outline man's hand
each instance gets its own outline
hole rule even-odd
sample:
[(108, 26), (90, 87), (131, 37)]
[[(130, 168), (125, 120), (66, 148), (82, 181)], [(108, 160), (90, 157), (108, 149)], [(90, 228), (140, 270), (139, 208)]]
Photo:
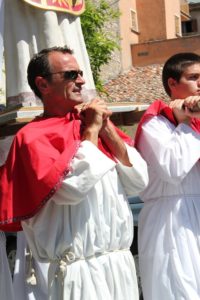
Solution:
[(108, 118), (104, 120), (103, 125), (99, 134), (104, 141), (107, 146), (110, 150), (113, 155), (123, 164), (130, 167), (132, 165), (129, 160), (127, 150), (123, 140), (120, 138), (113, 125), (109, 120)]
[(81, 112), (82, 120), (85, 126), (85, 127), (83, 135), (83, 140), (89, 140), (92, 142), (96, 145), (98, 144), (98, 136), (103, 124), (106, 120), (112, 113), (111, 111), (107, 109), (107, 105), (106, 104), (103, 100), (99, 99), (95, 99), (90, 102), (90, 103), (86, 104), (82, 107)]

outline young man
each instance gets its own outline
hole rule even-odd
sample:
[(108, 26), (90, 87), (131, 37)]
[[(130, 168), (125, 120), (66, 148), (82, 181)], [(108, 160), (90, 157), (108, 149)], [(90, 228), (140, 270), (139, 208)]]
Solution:
[(109, 300), (138, 299), (137, 283), (134, 262), (129, 250), (133, 236), (133, 220), (126, 196), (136, 194), (146, 187), (148, 180), (146, 164), (137, 151), (131, 146), (132, 140), (116, 128), (109, 120), (111, 113), (104, 102), (99, 99), (95, 99), (90, 103), (83, 106), (80, 115), (75, 109), (77, 105), (82, 103), (81, 90), (84, 83), (83, 74), (71, 50), (67, 48), (57, 47), (41, 51), (38, 55), (34, 56), (28, 67), (28, 80), (31, 87), (44, 104), (44, 115), (26, 126), (18, 133), (11, 148), (6, 164), (1, 172), (1, 223), (10, 228), (20, 229), (20, 221), (31, 250), (35, 259), (39, 261), (49, 263), (48, 280), (48, 299), (93, 300), (104, 299)]
[(200, 165), (199, 161), (200, 155), (200, 110), (198, 106), (200, 99), (200, 57), (193, 53), (179, 53), (168, 59), (163, 68), (163, 84), (167, 93), (171, 98), (169, 106), (161, 101), (157, 100), (148, 109), (140, 122), (136, 136), (137, 147), (148, 164), (149, 178), (149, 183), (146, 189), (141, 194), (141, 198), (144, 202), (144, 206), (141, 212), (139, 222), (139, 260), (144, 300), (183, 300), (200, 299), (200, 197)]

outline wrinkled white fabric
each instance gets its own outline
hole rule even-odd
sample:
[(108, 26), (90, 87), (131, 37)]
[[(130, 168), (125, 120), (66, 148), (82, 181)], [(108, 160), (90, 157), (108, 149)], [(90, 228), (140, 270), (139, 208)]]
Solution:
[(5, 0), (5, 7), (4, 39), (5, 57), (6, 79), (6, 93), (9, 106), (10, 105), (15, 105), (23, 102), (24, 105), (37, 105), (38, 103), (27, 82), (27, 67), (30, 60), (34, 54), (45, 48), (56, 46), (62, 46), (66, 45), (72, 49), (81, 69), (83, 70), (86, 82), (85, 86), (89, 89), (94, 89), (94, 84), (88, 56), (83, 36), (79, 17), (62, 12), (58, 12), (39, 9), (20, 0)]
[(6, 250), (6, 237), (4, 233), (5, 232), (0, 231), (0, 299), (5, 300), (9, 299), (10, 300), (14, 300), (14, 293), (13, 289), (12, 282), (11, 274), (8, 262)]
[(4, 0), (0, 0), (0, 71), (1, 69), (0, 74), (0, 88), (2, 88), (3, 84), (2, 79), (2, 75), (3, 59), (3, 52), (4, 48), (3, 44), (4, 30)]
[(139, 146), (139, 150), (146, 161), (148, 165), (149, 175), (149, 185), (140, 195), (145, 204), (139, 216), (139, 260), (144, 300), (200, 300), (200, 183), (200, 134), (196, 133), (188, 126), (184, 124), (180, 124), (176, 127), (165, 118), (160, 116), (153, 118), (143, 125)]
[[(47, 279), (48, 267), (49, 265), (44, 263), (40, 263), (33, 258), (30, 257), (29, 249), (27, 246), (26, 240), (23, 232), (17, 232), (17, 248), (15, 268), (14, 273), (13, 288), (15, 292), (15, 300), (43, 300), (47, 299), (47, 290), (48, 292), (47, 283)], [(33, 276), (35, 276), (36, 284), (33, 282), (27, 283), (27, 278), (29, 274), (29, 269), (32, 268), (34, 272)]]
[[(0, 236), (2, 239), (2, 243), (0, 238), (0, 279), (0, 300), (12, 300), (12, 294), (14, 294), (14, 300), (43, 300), (47, 299), (47, 290), (48, 292), (47, 283), (47, 274), (49, 265), (45, 263), (41, 263), (32, 258), (31, 262), (35, 273), (35, 277), (37, 284), (35, 285), (27, 283), (27, 279), (29, 270), (28, 266), (27, 249), (28, 249), (24, 234), (23, 232), (17, 233), (17, 245), (16, 260), (14, 272), (13, 277), (13, 283), (11, 277), (10, 270), (8, 267), (7, 254), (6, 256), (5, 250), (4, 233), (0, 231)], [(14, 136), (8, 136), (0, 139), (0, 166), (4, 163), (7, 157), (10, 146), (13, 140)], [(5, 286), (7, 288), (1, 288)]]
[(88, 141), (83, 141), (71, 164), (71, 170), (61, 187), (56, 193), (45, 205), (37, 215), (31, 219), (21, 222), (28, 242), (36, 259), (45, 262), (50, 262), (49, 275), (49, 299), (76, 300), (117, 300), (138, 299), (138, 291), (134, 260), (129, 250), (133, 237), (133, 219), (126, 195), (135, 195), (145, 187), (148, 180), (146, 163), (134, 148), (127, 146), (129, 158), (134, 167), (126, 167), (109, 159), (98, 148)]

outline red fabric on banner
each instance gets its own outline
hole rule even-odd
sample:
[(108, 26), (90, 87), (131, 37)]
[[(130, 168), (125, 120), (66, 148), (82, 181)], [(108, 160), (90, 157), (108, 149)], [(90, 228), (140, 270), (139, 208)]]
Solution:
[[(139, 122), (135, 137), (135, 147), (137, 148), (138, 141), (141, 133), (142, 127), (142, 126), (146, 121), (155, 116), (161, 115), (165, 117), (172, 123), (176, 126), (178, 125), (177, 122), (174, 117), (172, 109), (165, 103), (161, 100), (155, 100), (149, 107), (144, 114)], [(193, 118), (191, 122), (191, 127), (194, 131), (199, 132), (200, 132), (200, 120)]]
[(42, 9), (58, 11), (67, 12), (72, 14), (79, 15), (84, 12), (85, 8), (85, 1), (83, 0), (75, 0), (77, 1), (69, 0), (22, 0), (29, 4), (34, 6), (35, 7)]
[[(5, 164), (0, 169), (0, 229), (6, 231), (17, 231), (21, 230), (21, 220), (29, 218), (36, 214), (43, 205), (50, 199), (62, 182), (69, 170), (69, 165), (80, 144), (82, 127), (81, 121), (77, 119), (77, 115), (70, 113), (66, 117), (44, 118), (38, 118), (21, 129), (17, 134), (14, 140)], [(99, 149), (112, 159), (114, 159), (108, 149), (99, 138)], [(123, 140), (133, 146), (133, 140), (125, 134), (116, 128), (116, 130)]]

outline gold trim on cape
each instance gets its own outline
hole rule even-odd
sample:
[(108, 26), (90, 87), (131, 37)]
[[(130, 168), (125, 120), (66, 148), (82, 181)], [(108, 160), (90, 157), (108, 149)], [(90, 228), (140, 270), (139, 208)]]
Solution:
[(84, 12), (85, 8), (85, 0), (22, 0), (29, 4), (41, 9), (59, 11), (66, 12), (75, 15), (80, 15)]

